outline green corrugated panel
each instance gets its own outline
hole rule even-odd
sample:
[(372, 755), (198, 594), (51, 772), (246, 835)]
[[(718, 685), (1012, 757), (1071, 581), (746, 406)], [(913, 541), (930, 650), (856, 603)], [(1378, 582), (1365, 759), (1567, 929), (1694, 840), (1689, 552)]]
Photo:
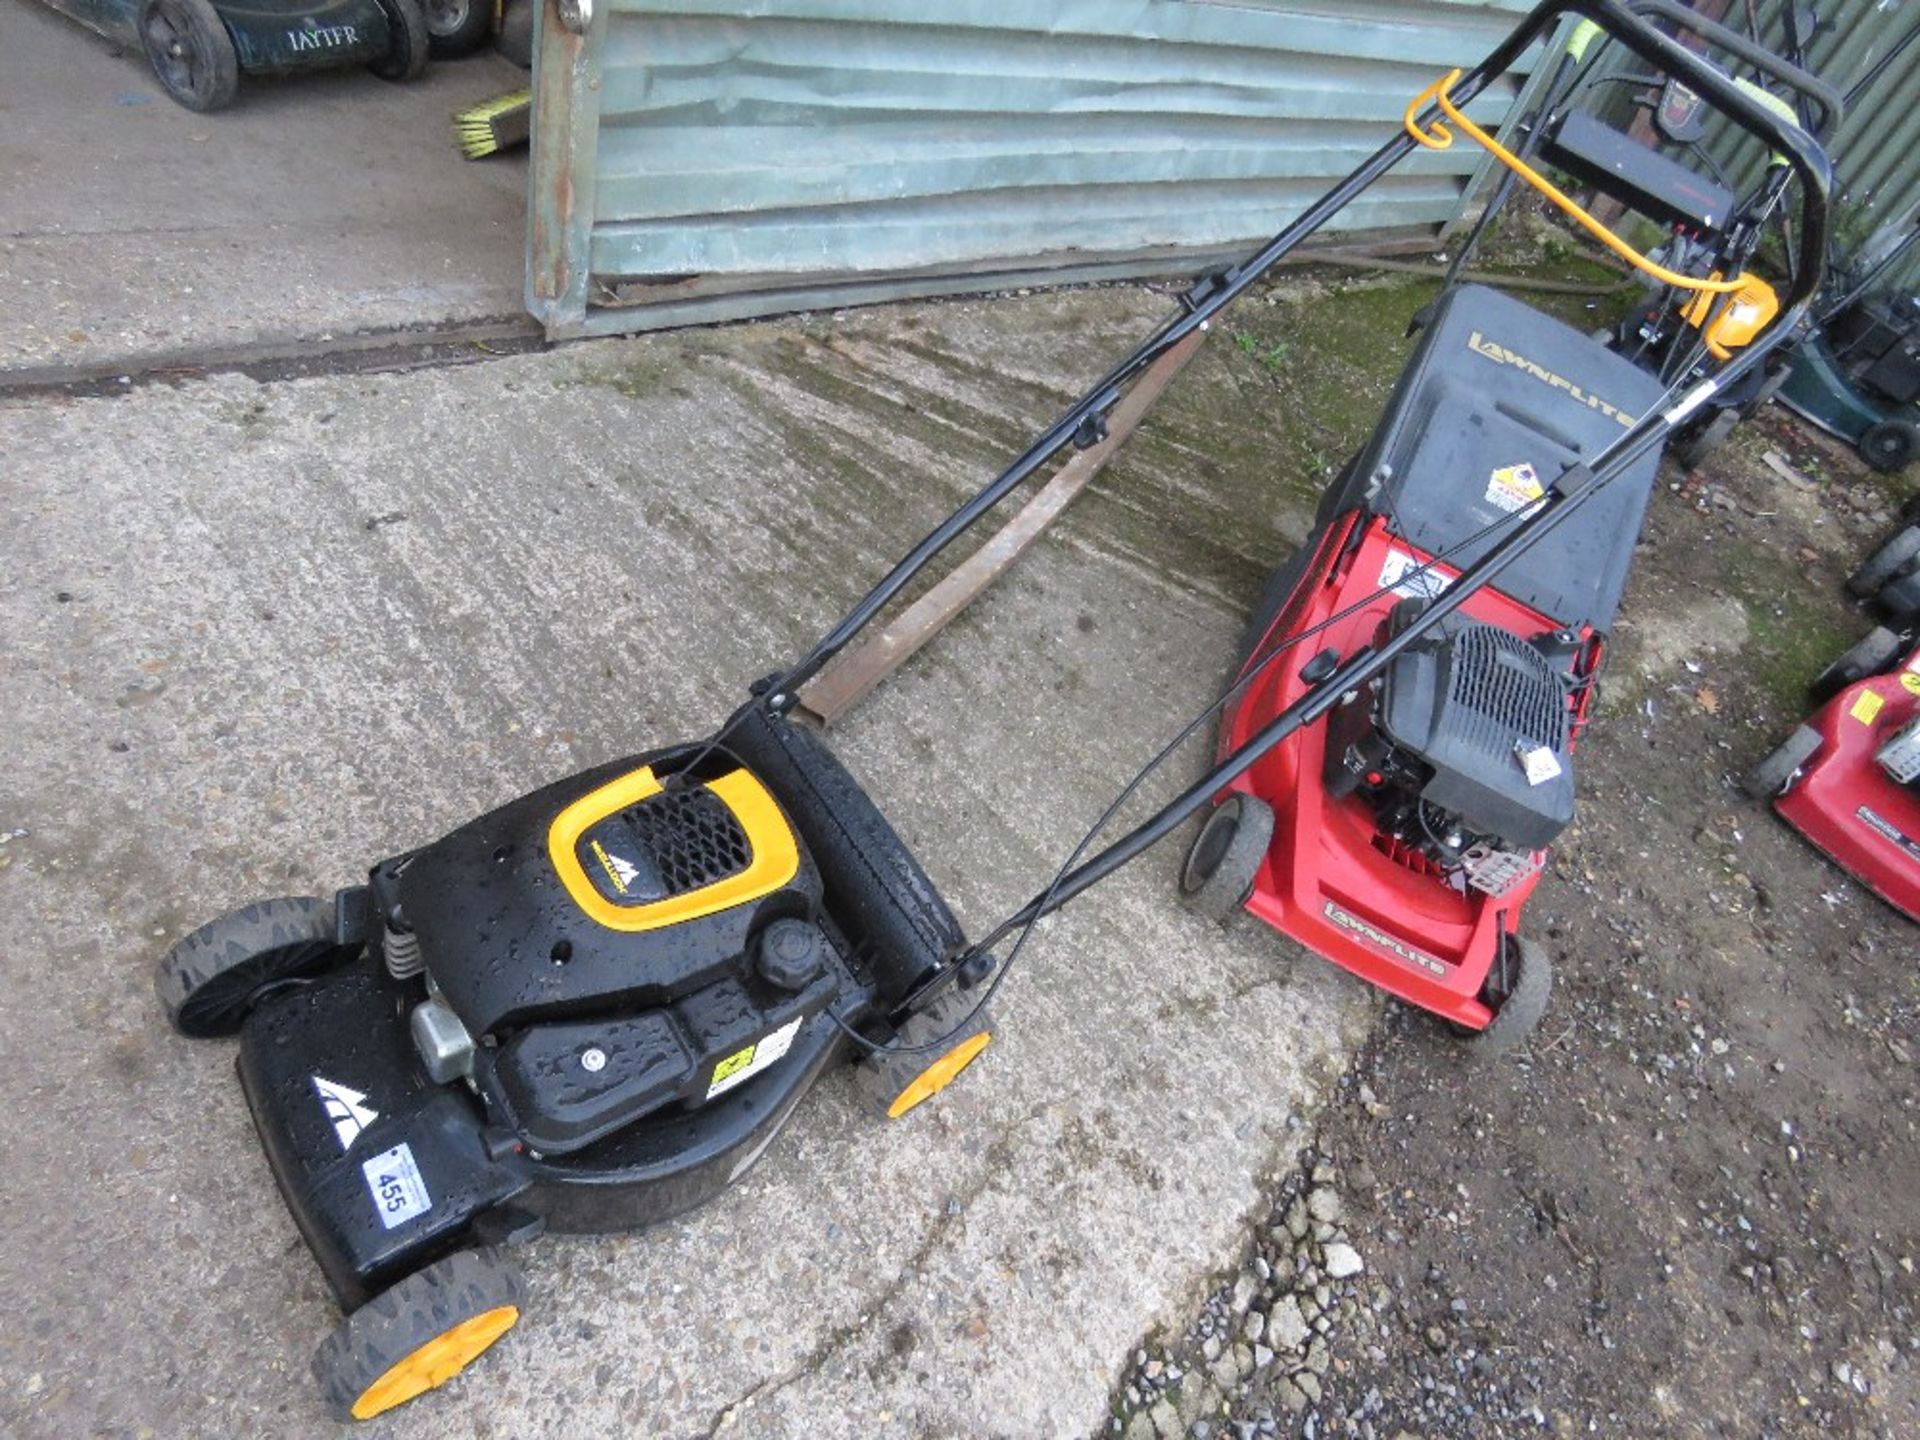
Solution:
[[(1115, 274), (1189, 264), (1263, 239), (1391, 135), (1408, 100), (1448, 68), (1473, 64), (1509, 30), (1524, 0), (1469, 4), (1429, 0), (1053, 0), (614, 0), (581, 44), (542, 15), (539, 123), (576, 138), (535, 145), (529, 304), (555, 334), (682, 322), (704, 316), (756, 313), (884, 295), (889, 281), (921, 294), (1068, 274)], [(1455, 217), (1478, 152), (1467, 146), (1410, 161), (1342, 217), (1346, 229), (1432, 230)], [(1475, 102), (1480, 119), (1497, 121), (1514, 93), (1507, 84)]]

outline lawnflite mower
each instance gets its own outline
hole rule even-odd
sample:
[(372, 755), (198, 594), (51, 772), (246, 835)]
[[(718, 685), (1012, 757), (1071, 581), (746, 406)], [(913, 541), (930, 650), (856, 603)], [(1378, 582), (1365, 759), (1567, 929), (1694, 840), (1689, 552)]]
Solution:
[[(1673, 405), (1657, 371), (1512, 299), (1476, 286), (1450, 286), (1416, 321), (1423, 333), (1380, 423), (1322, 501), (1310, 537), (1268, 583), (1242, 645), (1238, 689), (1218, 732), (1221, 759), (1255, 752), (1277, 719), (1304, 709), (1328, 721), (1258, 755), (1194, 840), (1182, 885), (1199, 908), (1223, 919), (1244, 910), (1401, 999), (1441, 1016), (1489, 1056), (1510, 1048), (1538, 1025), (1551, 985), (1547, 952), (1519, 936), (1520, 914), (1574, 808), (1574, 761), (1656, 471), (1660, 446), (1643, 441), (1756, 363), (1752, 352), (1785, 334), (1771, 287), (1728, 262), (1753, 250), (1751, 235), (1718, 246), (1709, 279), (1646, 262), (1546, 182), (1524, 157), (1538, 148), (1632, 208), (1669, 218), (1707, 183), (1575, 110), (1558, 115), (1550, 102), (1525, 119), (1517, 154), (1466, 121), (1441, 88), (1440, 110), (1509, 168), (1667, 288), (1690, 291), (1701, 308), (1691, 355), (1675, 367), (1690, 397)], [(1579, 519), (1530, 544), (1486, 584), (1485, 559), (1503, 553), (1514, 524), (1551, 492), (1586, 497)], [(1665, 4), (1636, 6), (1734, 51), (1840, 111), (1826, 87), (1736, 37)], [(1714, 71), (1710, 88), (1669, 67), (1708, 104), (1748, 119), (1758, 111), (1805, 143), (1791, 110)], [(1566, 95), (1566, 70), (1590, 60), (1598, 26), (1576, 29), (1545, 92)], [(1764, 291), (1768, 326), (1723, 320)], [(1574, 478), (1597, 465), (1611, 477), (1604, 486), (1575, 489)], [(1742, 228), (1731, 196), (1712, 233)], [(1275, 653), (1299, 648), (1306, 663), (1267, 663)], [(1355, 680), (1355, 656), (1381, 661)], [(1427, 623), (1441, 604), (1454, 612), (1443, 624)]]
[(1920, 920), (1920, 756), (1920, 654), (1912, 627), (1900, 631), (1878, 626), (1835, 661), (1814, 684), (1814, 695), (1825, 703), (1743, 779), (1743, 788), (1755, 799), (1770, 801), (1777, 813), (1843, 869), (1910, 918)]
[[(191, 1036), (239, 1035), (239, 1077), (280, 1192), (348, 1317), (317, 1351), (315, 1375), (336, 1414), (365, 1419), (445, 1381), (513, 1326), (527, 1296), (507, 1247), (545, 1230), (594, 1231), (655, 1221), (708, 1199), (742, 1175), (829, 1066), (851, 1056), (861, 1085), (888, 1116), (903, 1116), (954, 1079), (990, 1042), (988, 1006), (1035, 923), (1230, 793), (1247, 815), (1281, 765), (1337, 843), (1364, 825), (1406, 852), (1367, 851), (1408, 876), (1394, 905), (1350, 902), (1311, 936), (1374, 936), (1431, 955), (1430, 917), (1483, 904), (1503, 934), (1518, 913), (1514, 893), (1463, 889), (1465, 855), (1531, 855), (1541, 795), (1560, 824), (1570, 803), (1568, 732), (1583, 707), (1617, 568), (1615, 530), (1637, 523), (1644, 475), (1668, 428), (1705, 394), (1612, 390), (1549, 325), (1480, 290), (1455, 293), (1375, 441), (1331, 506), (1312, 569), (1352, 600), (1318, 621), (1319, 580), (1282, 599), (1285, 633), (1264, 631), (1244, 683), (1262, 697), (1234, 709), (1235, 744), (1206, 775), (1125, 835), (1089, 854), (1097, 834), (1173, 746), (1137, 775), (1040, 892), (973, 942), (855, 779), (793, 714), (799, 694), (935, 557), (1050, 460), (1098, 440), (1137, 382), (1344, 206), (1412, 154), (1568, 16), (1583, 15), (1652, 64), (1671, 68), (1796, 168), (1806, 234), (1825, 234), (1829, 170), (1820, 149), (1615, 0), (1548, 0), (1473, 71), (1452, 74), (1411, 106), (1409, 125), (1243, 264), (1196, 287), (1168, 321), (904, 558), (799, 660), (763, 682), (713, 735), (603, 765), (524, 796), (432, 843), (372, 865), (365, 881), (332, 897), (260, 901), (194, 932), (160, 962), (158, 992), (174, 1025)], [(1380, 786), (1300, 765), (1311, 726), (1333, 715), (1342, 746), (1374, 757), (1363, 696), (1417, 696), (1428, 685), (1429, 724), (1395, 700)], [(1323, 841), (1291, 821), (1260, 865), (1270, 894), (1299, 839)], [(1547, 586), (1536, 553), (1604, 578)], [(1482, 430), (1512, 439), (1490, 476)], [(1813, 280), (1797, 274), (1782, 319), (1804, 307)], [(1521, 793), (1504, 784), (1494, 760), (1540, 780)], [(1524, 563), (1525, 584), (1503, 596), (1488, 583)], [(1250, 822), (1221, 848), (1240, 865)], [(1427, 793), (1395, 810), (1391, 785)]]

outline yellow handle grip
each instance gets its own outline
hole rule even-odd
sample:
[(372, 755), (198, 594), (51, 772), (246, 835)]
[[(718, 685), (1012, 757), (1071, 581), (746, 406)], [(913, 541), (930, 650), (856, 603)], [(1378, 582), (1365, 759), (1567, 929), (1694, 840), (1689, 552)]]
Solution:
[(1415, 117), (1431, 103), (1470, 137), (1587, 230), (1607, 248), (1638, 269), (1668, 285), (1688, 291), (1715, 294), (1731, 293), (1741, 287), (1741, 280), (1698, 279), (1666, 268), (1634, 249), (1533, 168), (1466, 117), (1447, 94), (1463, 72), (1456, 68), (1415, 97), (1404, 114), (1404, 129), (1418, 144), (1430, 150), (1445, 150), (1453, 144), (1453, 133), (1438, 118), (1423, 129)]

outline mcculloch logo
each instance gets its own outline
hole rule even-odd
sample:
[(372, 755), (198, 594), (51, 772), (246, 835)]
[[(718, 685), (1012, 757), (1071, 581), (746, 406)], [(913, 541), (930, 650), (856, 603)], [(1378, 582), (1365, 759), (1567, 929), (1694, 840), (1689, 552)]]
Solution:
[(1577, 401), (1615, 420), (1624, 428), (1631, 428), (1635, 418), (1569, 380), (1495, 341), (1485, 339), (1476, 329), (1470, 335), (1467, 344), (1469, 349), (1490, 360), (1517, 368), (1545, 384), (1563, 391)]

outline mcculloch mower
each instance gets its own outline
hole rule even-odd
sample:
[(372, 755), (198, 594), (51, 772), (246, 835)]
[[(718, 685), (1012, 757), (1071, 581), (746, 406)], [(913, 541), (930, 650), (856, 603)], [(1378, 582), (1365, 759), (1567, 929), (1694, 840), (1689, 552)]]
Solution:
[[(337, 1416), (367, 1419), (451, 1378), (517, 1322), (526, 1290), (509, 1248), (546, 1230), (597, 1231), (660, 1220), (714, 1196), (754, 1164), (816, 1079), (846, 1057), (880, 1110), (901, 1117), (952, 1081), (991, 1040), (988, 1009), (1036, 923), (1196, 816), (1213, 812), (1186, 870), (1192, 890), (1238, 903), (1467, 1027), (1487, 1027), (1529, 984), (1511, 941), (1542, 850), (1572, 813), (1571, 755), (1662, 437), (1729, 377), (1756, 362), (1809, 301), (1818, 268), (1793, 275), (1777, 321), (1710, 376), (1663, 388), (1572, 333), (1483, 289), (1458, 287), (1437, 308), (1381, 427), (1329, 496), (1317, 536), (1274, 584), (1236, 683), (1182, 733), (1226, 710), (1219, 761), (1155, 814), (1091, 854), (1098, 833), (1174, 745), (1148, 764), (1035, 897), (973, 941), (854, 777), (793, 714), (799, 692), (947, 546), (1054, 457), (1097, 440), (1131, 385), (1393, 167), (1460, 127), (1509, 158), (1460, 111), (1575, 17), (1691, 87), (1793, 167), (1803, 235), (1825, 236), (1829, 170), (1818, 143), (1649, 22), (1669, 8), (1598, 0), (1547, 0), (1481, 63), (1415, 97), (1405, 128), (1241, 265), (1197, 284), (1174, 315), (907, 555), (800, 659), (765, 680), (713, 735), (607, 763), (524, 796), (418, 849), (383, 860), (338, 895), (259, 901), (193, 932), (159, 963), (157, 990), (173, 1025), (190, 1036), (239, 1036), (239, 1076), (275, 1181), (347, 1317), (316, 1352), (315, 1377)], [(1706, 282), (1712, 308), (1744, 282)], [(1372, 878), (1361, 894), (1344, 887), (1348, 868)]]

